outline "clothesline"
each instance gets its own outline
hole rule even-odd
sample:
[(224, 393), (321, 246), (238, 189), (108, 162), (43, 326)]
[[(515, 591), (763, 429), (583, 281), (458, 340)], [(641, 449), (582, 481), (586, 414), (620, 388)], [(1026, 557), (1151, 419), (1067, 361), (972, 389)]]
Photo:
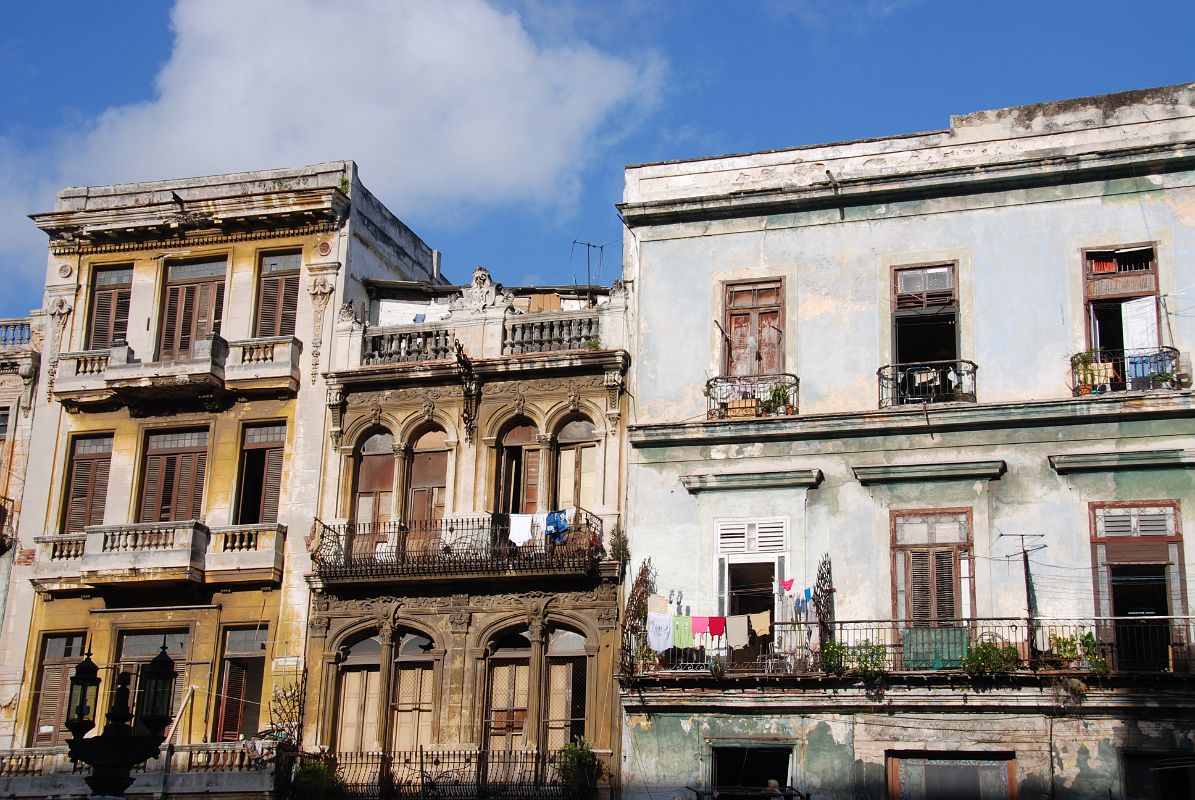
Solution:
[[(771, 609), (747, 614), (723, 615), (699, 615), (671, 613), (669, 599), (654, 593), (647, 598), (647, 645), (659, 653), (672, 648), (683, 649), (703, 645), (707, 636), (711, 645), (725, 637), (725, 643), (732, 649), (747, 648), (753, 633), (757, 638), (770, 636), (773, 618)], [(797, 591), (793, 601), (793, 609), (798, 617), (805, 616), (812, 608), (812, 587), (806, 587)], [(795, 581), (789, 580), (781, 583), (785, 592), (793, 591)], [(677, 598), (677, 612), (684, 600)]]

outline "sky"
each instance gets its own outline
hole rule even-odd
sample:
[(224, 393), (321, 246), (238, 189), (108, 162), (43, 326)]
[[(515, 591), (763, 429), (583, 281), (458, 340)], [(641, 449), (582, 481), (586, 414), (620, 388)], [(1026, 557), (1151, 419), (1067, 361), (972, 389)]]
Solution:
[(736, 0), (675, 2), (551, 0), (146, 0), (59, 0), (8, 5), (0, 50), (0, 316), (20, 316), (41, 305), (47, 242), (26, 215), (50, 209), (60, 187), (181, 177), (354, 159), (364, 183), (431, 246), (442, 251), (444, 272), (463, 283), (480, 263), (505, 284), (609, 282), (619, 276), (622, 227), (616, 212), (626, 164), (779, 148), (944, 128), (952, 114), (1195, 80), (1195, 2), (887, 0)]

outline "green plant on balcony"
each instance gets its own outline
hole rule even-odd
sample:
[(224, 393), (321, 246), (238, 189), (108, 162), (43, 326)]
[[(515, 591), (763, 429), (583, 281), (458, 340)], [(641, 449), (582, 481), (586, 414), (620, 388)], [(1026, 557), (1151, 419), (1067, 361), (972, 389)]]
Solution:
[(312, 800), (344, 797), (346, 785), (336, 772), (334, 764), (321, 760), (304, 759), (297, 768), (291, 781), (291, 796), (303, 800)]
[(595, 795), (598, 784), (605, 775), (604, 766), (593, 751), (590, 745), (583, 737), (565, 745), (560, 751), (558, 763), (560, 778), (567, 797), (576, 798), (588, 798)]
[(1076, 636), (1059, 636), (1052, 633), (1049, 638), (1050, 650), (1058, 666), (1064, 669), (1086, 669), (1097, 674), (1106, 674), (1108, 670), (1107, 660), (1101, 653), (1100, 643), (1093, 632), (1088, 631)]
[(1149, 375), (1150, 386), (1155, 389), (1166, 388), (1172, 388), (1175, 386), (1176, 374), (1172, 371), (1156, 371)]
[(780, 385), (776, 385), (772, 387), (768, 396), (762, 403), (762, 412), (769, 415), (775, 415), (786, 413), (789, 404), (788, 401), (789, 393), (787, 387)]
[(845, 673), (848, 665), (848, 649), (845, 645), (833, 640), (822, 642), (820, 649), (820, 658), (823, 672), (831, 675), (840, 676)]
[(589, 350), (593, 351), (602, 350), (602, 344), (599, 337), (595, 335), (591, 337), (584, 342), (584, 347)]
[(1081, 394), (1089, 394), (1098, 381), (1094, 365), (1100, 362), (1101, 356), (1099, 349), (1090, 349), (1073, 355), (1070, 360), (1076, 385), (1076, 390)]
[(991, 680), (1014, 672), (1021, 666), (1021, 660), (1015, 647), (1002, 641), (990, 639), (980, 639), (969, 644), (966, 652), (961, 661), (962, 670), (971, 678)]
[(871, 643), (869, 639), (850, 648), (850, 659), (858, 673), (866, 685), (873, 688), (882, 684), (888, 672), (888, 658), (887, 647), (881, 643)]

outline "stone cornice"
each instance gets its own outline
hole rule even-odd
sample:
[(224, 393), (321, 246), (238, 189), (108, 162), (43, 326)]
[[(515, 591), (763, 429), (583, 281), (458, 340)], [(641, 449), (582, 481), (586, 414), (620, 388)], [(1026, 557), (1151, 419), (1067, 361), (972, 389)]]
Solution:
[(716, 473), (685, 475), (679, 479), (689, 493), (694, 494), (704, 491), (750, 489), (813, 488), (820, 484), (823, 478), (822, 470), (812, 468), (806, 469), (764, 472)]
[(1190, 390), (1166, 391), (1013, 403), (955, 404), (932, 406), (901, 407), (876, 411), (852, 412), (749, 420), (631, 425), (628, 430), (629, 441), (634, 448), (652, 448), (720, 444), (750, 444), (767, 441), (792, 441), (944, 432), (958, 430), (1010, 429), (1120, 422), (1133, 419), (1159, 419), (1189, 417), (1195, 412), (1195, 397)]
[[(609, 371), (625, 372), (630, 363), (630, 356), (625, 350), (602, 350), (522, 355), (472, 360), (474, 375), (485, 383), (518, 379), (599, 373)], [(326, 377), (331, 384), (353, 390), (383, 383), (388, 387), (434, 384), (458, 380), (459, 372), (454, 359), (435, 362), (417, 362), (369, 365), (328, 373)]]
[(1096, 471), (1116, 471), (1136, 469), (1163, 469), (1168, 468), (1181, 469), (1195, 467), (1195, 455), (1192, 451), (1180, 449), (1165, 449), (1161, 450), (1131, 451), (1110, 451), (1089, 453), (1054, 455), (1048, 456), (1051, 467), (1059, 474)]
[(857, 481), (864, 485), (918, 481), (949, 480), (996, 480), (1006, 472), (1006, 463), (1002, 460), (958, 462), (945, 462), (859, 466), (851, 467)]

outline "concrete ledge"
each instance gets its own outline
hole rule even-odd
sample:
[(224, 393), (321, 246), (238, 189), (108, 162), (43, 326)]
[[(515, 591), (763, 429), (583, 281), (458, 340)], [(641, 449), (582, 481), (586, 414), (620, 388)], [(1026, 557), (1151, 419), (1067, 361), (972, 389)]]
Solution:
[(686, 475), (679, 477), (688, 493), (694, 494), (704, 491), (750, 489), (802, 488), (814, 488), (820, 484), (823, 478), (822, 471), (817, 468), (768, 472), (718, 473)]
[(1176, 449), (1132, 451), (1111, 451), (1091, 453), (1058, 455), (1048, 456), (1051, 467), (1059, 474), (1095, 471), (1116, 471), (1136, 469), (1183, 469), (1195, 466), (1195, 453), (1188, 450)]
[(918, 481), (978, 479), (987, 480), (997, 480), (1006, 472), (1006, 463), (1002, 460), (958, 462), (943, 462), (915, 464), (862, 466), (851, 467), (858, 482), (864, 485)]

